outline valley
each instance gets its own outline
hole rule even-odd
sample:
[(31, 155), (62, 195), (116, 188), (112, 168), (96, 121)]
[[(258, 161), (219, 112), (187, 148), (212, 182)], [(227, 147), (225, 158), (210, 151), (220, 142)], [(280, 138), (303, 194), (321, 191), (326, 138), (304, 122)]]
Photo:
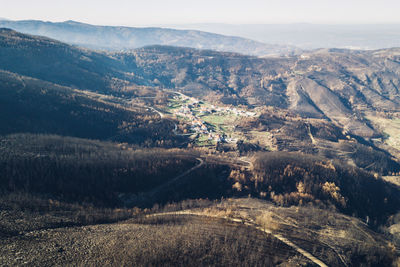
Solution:
[(370, 51), (322, 49), (278, 57), (259, 57), (227, 52), (156, 45), (125, 51), (95, 51), (74, 46), (55, 40), (0, 28), (0, 265), (138, 265), (313, 266), (397, 266), (400, 254), (400, 190), (399, 186), (400, 162), (399, 115), (400, 60), (398, 48)]

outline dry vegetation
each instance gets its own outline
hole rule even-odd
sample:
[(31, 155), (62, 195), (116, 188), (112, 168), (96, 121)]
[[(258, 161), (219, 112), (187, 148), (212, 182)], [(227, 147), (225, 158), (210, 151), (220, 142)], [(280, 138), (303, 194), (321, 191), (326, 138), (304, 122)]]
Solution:
[[(1, 112), (0, 121), (4, 125), (0, 129), (0, 134), (4, 135), (18, 133), (53, 134), (76, 137), (121, 142), (140, 145), (144, 147), (179, 147), (186, 143), (184, 137), (175, 135), (172, 131), (175, 124), (169, 120), (162, 120), (158, 114), (139, 106), (127, 106), (121, 99), (65, 87), (0, 70), (0, 108)], [(116, 100), (122, 103), (115, 104)]]
[(45, 266), (62, 265), (74, 265), (151, 266), (274, 266), (281, 264), (288, 266), (306, 265), (308, 261), (289, 247), (274, 239), (248, 227), (230, 223), (216, 219), (186, 216), (166, 216), (162, 218), (152, 218), (128, 221), (117, 224), (102, 225), (56, 229), (30, 232), (20, 236), (0, 240), (0, 262), (9, 265), (20, 265), (24, 264)]
[(149, 190), (180, 174), (184, 170), (191, 168), (196, 162), (196, 152), (183, 151), (178, 149), (166, 150), (162, 149), (146, 150), (133, 148), (127, 145), (56, 136), (32, 135), (12, 135), (1, 139), (0, 155), (1, 175), (1, 191), (6, 192), (22, 192), (42, 194), (58, 199), (69, 201), (89, 202), (99, 206), (113, 207), (121, 204), (117, 194), (124, 193), (136, 193)]
[(243, 195), (250, 194), (257, 197), (268, 199), (281, 206), (302, 205), (309, 203), (323, 207), (335, 206), (338, 210), (365, 220), (369, 218), (368, 223), (375, 227), (386, 222), (387, 217), (397, 211), (400, 204), (400, 197), (398, 189), (379, 178), (371, 174), (356, 168), (337, 163), (314, 156), (296, 153), (278, 152), (260, 153), (254, 163), (254, 168), (252, 172), (236, 170), (231, 172), (230, 177), (238, 193)]
[(267, 202), (250, 198), (242, 198), (240, 199), (227, 199), (213, 205), (201, 211), (197, 209), (195, 212), (209, 216), (217, 216), (240, 219), (245, 222), (253, 222), (255, 226), (260, 226), (275, 235), (285, 238), (307, 252), (308, 252), (329, 266), (390, 266), (395, 263), (398, 252), (393, 244), (389, 242), (387, 237), (371, 230), (367, 225), (356, 218), (344, 215), (338, 212), (314, 207), (311, 204), (303, 207), (280, 207)]

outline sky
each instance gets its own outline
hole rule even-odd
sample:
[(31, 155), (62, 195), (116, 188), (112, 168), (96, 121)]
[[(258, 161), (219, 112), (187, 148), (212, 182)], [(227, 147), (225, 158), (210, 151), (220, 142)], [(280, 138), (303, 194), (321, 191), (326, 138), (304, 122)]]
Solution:
[(332, 24), (378, 24), (393, 23), (400, 24), (400, 0), (195, 0), (70, 0), (0, 0), (0, 18), (16, 20), (32, 19), (50, 21), (57, 21), (74, 20), (92, 24), (106, 25), (141, 26), (176, 24), (203, 23), (252, 24), (276, 24), (299, 23)]

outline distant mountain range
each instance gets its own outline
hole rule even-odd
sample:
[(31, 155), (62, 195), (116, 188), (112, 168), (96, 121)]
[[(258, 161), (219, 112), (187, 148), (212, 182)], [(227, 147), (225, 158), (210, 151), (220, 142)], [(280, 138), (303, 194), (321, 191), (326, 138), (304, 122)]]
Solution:
[(253, 24), (243, 25), (221, 24), (187, 24), (167, 25), (159, 27), (135, 27), (101, 26), (87, 24), (74, 21), (52, 22), (33, 20), (14, 21), (0, 18), (0, 27), (10, 28), (23, 33), (45, 36), (59, 40), (66, 43), (92, 49), (97, 49), (110, 51), (134, 49), (150, 45), (164, 45), (214, 50), (225, 52), (234, 52), (248, 55), (263, 56), (299, 54), (303, 50), (323, 48), (342, 48), (367, 50), (400, 47), (400, 24), (362, 25), (340, 25), (298, 24)]
[(128, 50), (150, 45), (165, 45), (203, 49), (209, 49), (218, 51), (235, 52), (250, 55), (262, 56), (271, 55), (284, 55), (296, 53), (300, 50), (293, 46), (269, 44), (239, 37), (229, 36), (194, 30), (179, 30), (164, 28), (145, 28), (102, 26), (97, 26), (73, 21), (57, 22), (57, 23), (31, 20), (21, 21), (0, 20), (0, 27), (9, 28), (24, 33), (45, 36), (59, 40), (67, 43), (92, 49), (109, 50)]
[(297, 24), (250, 24), (244, 25), (222, 24), (204, 24), (168, 25), (170, 27), (180, 29), (193, 29), (228, 35), (234, 35), (262, 42), (284, 45), (294, 45), (302, 49), (331, 48), (371, 49), (378, 49), (396, 47), (400, 47), (400, 24), (384, 24), (370, 25), (366, 24), (354, 25), (329, 25), (301, 23)]

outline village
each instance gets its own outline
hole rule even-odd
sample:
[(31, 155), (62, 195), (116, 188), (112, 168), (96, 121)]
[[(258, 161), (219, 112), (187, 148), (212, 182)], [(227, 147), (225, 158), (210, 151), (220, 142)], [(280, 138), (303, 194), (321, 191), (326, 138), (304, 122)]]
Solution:
[(197, 134), (197, 136), (210, 142), (221, 143), (231, 143), (235, 144), (239, 139), (227, 135), (223, 128), (219, 124), (226, 118), (230, 116), (241, 117), (252, 117), (256, 116), (256, 113), (247, 111), (234, 107), (225, 106), (221, 107), (206, 103), (195, 98), (187, 96), (178, 92), (173, 98), (173, 102), (168, 105), (173, 113), (173, 114), (186, 120), (191, 124), (190, 130), (192, 131), (192, 134)]

